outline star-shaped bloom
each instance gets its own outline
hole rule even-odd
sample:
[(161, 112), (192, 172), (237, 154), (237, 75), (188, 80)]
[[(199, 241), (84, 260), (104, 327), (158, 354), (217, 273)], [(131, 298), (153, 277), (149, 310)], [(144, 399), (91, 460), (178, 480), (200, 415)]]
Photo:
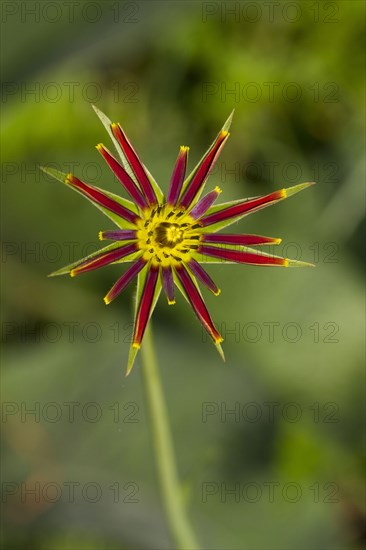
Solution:
[(214, 324), (205, 304), (199, 286), (199, 282), (217, 296), (221, 291), (202, 265), (220, 262), (282, 267), (307, 266), (311, 264), (269, 254), (251, 247), (280, 244), (281, 239), (255, 235), (217, 232), (249, 214), (276, 203), (312, 185), (307, 183), (276, 191), (264, 196), (213, 205), (221, 192), (218, 186), (202, 196), (206, 181), (228, 137), (232, 114), (202, 159), (186, 178), (186, 172), (189, 148), (185, 146), (180, 147), (166, 196), (142, 162), (125, 133), (119, 124), (113, 123), (100, 111), (94, 108), (113, 141), (119, 156), (119, 160), (101, 143), (97, 148), (129, 196), (128, 200), (82, 181), (72, 174), (65, 174), (50, 168), (42, 168), (46, 172), (86, 197), (116, 224), (117, 229), (99, 232), (99, 239), (113, 241), (102, 249), (51, 274), (51, 276), (69, 274), (73, 277), (110, 264), (131, 264), (103, 298), (107, 305), (114, 299), (137, 277), (136, 305), (133, 337), (128, 360), (127, 375), (131, 370), (137, 352), (141, 345), (145, 329), (163, 288), (169, 304), (175, 304), (175, 286), (179, 289), (190, 304), (197, 317), (212, 339), (221, 356), (224, 357), (221, 345), (223, 339)]

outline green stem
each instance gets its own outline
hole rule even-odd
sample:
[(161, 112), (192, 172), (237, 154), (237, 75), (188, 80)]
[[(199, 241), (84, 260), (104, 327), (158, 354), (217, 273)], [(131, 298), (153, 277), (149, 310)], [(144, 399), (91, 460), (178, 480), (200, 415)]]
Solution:
[(144, 340), (141, 350), (143, 366), (143, 375), (149, 415), (151, 425), (156, 463), (163, 502), (170, 529), (178, 549), (187, 550), (198, 549), (199, 547), (185, 512), (177, 472), (172, 441), (170, 431), (166, 405), (160, 380), (153, 343), (150, 321), (145, 333)]

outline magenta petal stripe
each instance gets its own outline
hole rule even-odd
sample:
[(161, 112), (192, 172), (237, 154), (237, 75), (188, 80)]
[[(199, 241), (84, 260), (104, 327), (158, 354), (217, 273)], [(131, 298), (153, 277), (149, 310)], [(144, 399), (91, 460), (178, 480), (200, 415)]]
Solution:
[(188, 266), (192, 272), (213, 294), (217, 296), (220, 294), (220, 290), (205, 270), (197, 261), (192, 258), (188, 263)]
[(103, 144), (98, 144), (96, 147), (107, 163), (116, 176), (122, 184), (130, 196), (138, 206), (142, 209), (147, 208), (147, 203), (141, 192), (138, 188), (134, 182), (125, 170), (113, 156)]
[(149, 266), (144, 288), (141, 297), (136, 318), (135, 329), (134, 327), (133, 346), (135, 348), (140, 348), (141, 343), (150, 315), (154, 294), (159, 272), (157, 268)]
[(253, 212), (265, 207), (271, 205), (280, 200), (286, 198), (286, 189), (282, 189), (265, 196), (247, 200), (232, 206), (224, 208), (206, 216), (201, 219), (201, 223), (205, 226), (211, 225), (219, 222), (225, 220)]
[(173, 276), (172, 269), (169, 265), (168, 267), (163, 267), (161, 271), (161, 276), (162, 284), (168, 300), (168, 304), (170, 305), (175, 304), (174, 281)]
[(71, 270), (70, 275), (73, 277), (81, 273), (87, 272), (104, 266), (112, 263), (137, 251), (138, 249), (137, 245), (134, 243), (119, 247), (108, 252), (103, 253), (98, 256), (94, 256), (91, 260), (88, 260), (77, 267)]
[(189, 213), (193, 219), (198, 219), (210, 208), (217, 198), (221, 192), (221, 188), (217, 187), (215, 189), (206, 195), (201, 199), (197, 203), (192, 209)]
[(134, 240), (137, 238), (136, 235), (136, 230), (110, 230), (106, 231), (103, 231), (99, 232), (99, 239), (102, 240), (110, 240), (119, 241), (130, 240)]
[(174, 284), (173, 273), (172, 269), (169, 265), (168, 267), (163, 267), (161, 270), (161, 280), (163, 284), (164, 291), (168, 299), (168, 304), (170, 305), (175, 304), (174, 291)]
[(137, 214), (136, 214), (127, 208), (118, 203), (96, 188), (83, 182), (71, 174), (68, 174), (65, 183), (68, 184), (76, 189), (82, 194), (94, 202), (116, 214), (131, 223), (135, 223), (138, 218)]
[(223, 339), (216, 329), (200, 294), (196, 286), (184, 266), (176, 267), (175, 270), (180, 281), (187, 298), (191, 305), (196, 315), (203, 326), (210, 335), (216, 344), (221, 343)]
[(211, 149), (204, 158), (192, 180), (188, 186), (181, 200), (179, 201), (181, 206), (188, 208), (205, 182), (210, 172), (214, 165), (223, 146), (229, 135), (228, 131), (222, 131)]
[(178, 155), (171, 179), (167, 197), (167, 203), (172, 205), (176, 205), (178, 198), (180, 194), (185, 176), (188, 156), (189, 147), (182, 146)]
[(199, 250), (203, 255), (207, 255), (227, 261), (257, 265), (280, 266), (288, 267), (288, 259), (272, 256), (267, 256), (258, 252), (258, 254), (248, 252), (208, 246), (201, 246)]
[(146, 262), (141, 258), (140, 258), (130, 266), (124, 274), (120, 277), (107, 294), (104, 298), (104, 303), (108, 304), (117, 297), (141, 270), (145, 266)]
[(281, 243), (281, 239), (255, 235), (243, 234), (219, 234), (203, 234), (202, 237), (203, 242), (211, 243), (224, 244), (228, 244), (248, 246), (261, 245), (275, 245)]
[(120, 145), (134, 173), (149, 204), (153, 205), (157, 204), (157, 198), (148, 176), (136, 152), (119, 124), (112, 123), (111, 128), (114, 136)]

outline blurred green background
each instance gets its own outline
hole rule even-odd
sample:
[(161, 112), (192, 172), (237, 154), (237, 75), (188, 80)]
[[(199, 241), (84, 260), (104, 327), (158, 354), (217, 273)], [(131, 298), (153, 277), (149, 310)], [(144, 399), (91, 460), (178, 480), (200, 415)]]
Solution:
[(203, 549), (358, 549), (365, 543), (362, 429), (364, 425), (363, 348), (364, 332), (362, 254), (364, 223), (363, 198), (364, 107), (363, 40), (365, 3), (358, 1), (318, 2), (77, 2), (2, 2), (3, 37), (2, 200), (3, 245), (2, 276), (2, 432), (3, 546), (10, 549), (135, 549), (172, 548), (158, 490), (138, 358), (130, 378), (124, 378), (131, 329), (133, 287), (107, 308), (101, 299), (122, 271), (117, 265), (77, 278), (48, 279), (45, 275), (98, 247), (98, 231), (113, 225), (82, 198), (40, 172), (37, 165), (49, 164), (116, 193), (120, 188), (93, 147), (102, 140), (109, 147), (109, 138), (90, 106), (91, 102), (124, 127), (150, 171), (166, 190), (179, 145), (190, 145), (190, 168), (201, 157), (232, 109), (236, 108), (230, 139), (209, 182), (222, 188), (223, 201), (269, 193), (276, 189), (315, 179), (319, 185), (242, 221), (234, 231), (283, 237), (279, 253), (316, 263), (316, 269), (286, 270), (234, 265), (214, 265), (209, 271), (223, 291), (218, 299), (203, 292), (212, 315), (225, 337), (226, 365), (222, 362), (182, 298), (173, 309), (160, 300), (153, 319), (160, 368), (167, 399), (179, 470), (189, 514)]

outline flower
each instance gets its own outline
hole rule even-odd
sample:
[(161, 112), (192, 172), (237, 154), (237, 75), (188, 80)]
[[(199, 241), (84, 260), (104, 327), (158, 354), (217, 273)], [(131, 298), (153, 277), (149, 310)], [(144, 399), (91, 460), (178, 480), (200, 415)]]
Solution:
[(265, 253), (251, 246), (278, 245), (282, 239), (246, 234), (216, 233), (221, 229), (260, 209), (278, 202), (308, 187), (314, 183), (305, 183), (276, 191), (264, 196), (213, 205), (221, 192), (217, 186), (207, 194), (201, 197), (207, 179), (229, 135), (232, 113), (208, 151), (186, 179), (186, 171), (189, 147), (184, 146), (180, 148), (166, 196), (143, 164), (120, 125), (113, 123), (100, 111), (94, 107), (115, 145), (120, 157), (120, 163), (102, 143), (96, 147), (133, 201), (128, 200), (83, 182), (71, 174), (64, 174), (51, 168), (43, 167), (44, 171), (85, 196), (115, 223), (118, 229), (101, 231), (98, 238), (113, 241), (108, 246), (51, 274), (53, 276), (69, 273), (73, 277), (110, 264), (127, 263), (132, 264), (115, 283), (104, 298), (106, 305), (113, 300), (137, 277), (136, 307), (133, 337), (128, 360), (127, 375), (131, 371), (137, 352), (140, 347), (146, 327), (163, 287), (169, 304), (175, 304), (175, 286), (179, 289), (190, 304), (199, 320), (211, 337), (220, 354), (224, 358), (221, 343), (223, 339), (216, 328), (207, 309), (199, 288), (198, 281), (216, 295), (221, 291), (201, 264), (221, 262), (286, 267), (313, 265)]

